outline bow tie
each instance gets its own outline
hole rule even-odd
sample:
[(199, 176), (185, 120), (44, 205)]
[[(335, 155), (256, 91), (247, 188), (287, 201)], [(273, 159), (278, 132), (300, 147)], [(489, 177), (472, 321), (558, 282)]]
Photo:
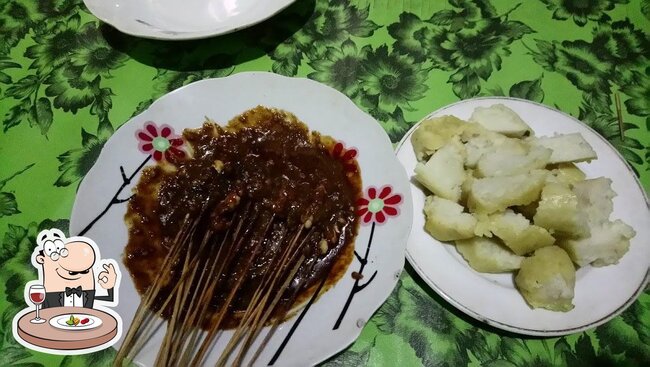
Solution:
[(66, 287), (65, 290), (65, 294), (66, 296), (70, 296), (71, 294), (75, 294), (80, 297), (82, 294), (81, 286), (79, 286), (75, 288)]

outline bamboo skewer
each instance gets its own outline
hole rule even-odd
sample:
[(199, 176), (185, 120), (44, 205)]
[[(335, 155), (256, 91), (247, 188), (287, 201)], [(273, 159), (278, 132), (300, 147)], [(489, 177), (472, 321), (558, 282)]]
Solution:
[[(270, 263), (265, 269), (264, 276), (252, 298), (246, 311), (242, 319), (242, 323), (230, 340), (216, 365), (220, 365), (221, 363), (225, 363), (224, 358), (228, 357), (234, 347), (238, 345), (242, 337), (254, 331), (262, 315), (262, 311), (265, 307), (269, 295), (274, 289), (275, 281), (279, 274), (283, 273), (283, 262), (292, 249), (291, 245), (283, 251), (276, 253)], [(279, 261), (278, 267), (279, 271), (274, 273), (267, 271), (272, 268), (276, 269), (274, 261), (278, 254), (282, 254)], [(290, 244), (295, 244), (302, 230), (302, 226), (291, 240)], [(276, 292), (281, 297), (283, 288)], [(240, 350), (247, 349), (246, 343)], [(295, 274), (294, 272), (291, 276), (291, 280)], [(263, 301), (258, 301), (261, 296)], [(264, 290), (264, 296), (261, 295)], [(266, 277), (267, 273), (270, 276)], [(264, 307), (257, 307), (261, 305)]]
[[(173, 350), (186, 349), (180, 356), (180, 361), (185, 361), (184, 365), (188, 364), (187, 360), (193, 349), (194, 343), (198, 335), (198, 331), (205, 319), (205, 311), (213, 294), (217, 282), (213, 282), (207, 288), (207, 292), (194, 292), (190, 303), (189, 310), (198, 307), (194, 302), (197, 293), (202, 293), (198, 301), (200, 310), (198, 314), (201, 315), (201, 319), (197, 324), (192, 323), (197, 313), (191, 313), (190, 320), (184, 324), (180, 334), (179, 340), (186, 341), (185, 337), (193, 325), (195, 325), (195, 329), (189, 339), (189, 343), (186, 347), (180, 346)], [(225, 253), (226, 258), (231, 258), (231, 251), (224, 252), (225, 245), (231, 231), (232, 221), (231, 222), (229, 228), (223, 237), (215, 258), (212, 259), (208, 256), (206, 263), (213, 259), (210, 269), (210, 275), (205, 279), (208, 283), (215, 275), (214, 271), (222, 258), (221, 254)], [(235, 232), (235, 239), (239, 232), (249, 208), (247, 205), (244, 216), (240, 217)], [(203, 289), (202, 284), (206, 284), (199, 280), (198, 289)], [(222, 260), (219, 269), (222, 269), (224, 264)], [(221, 270), (215, 274), (220, 275)], [(229, 246), (227, 250), (232, 250)]]
[[(207, 315), (206, 311), (210, 300), (217, 285), (216, 281), (210, 284), (199, 300), (200, 308), (198, 313), (201, 317), (199, 322), (195, 325), (201, 326), (205, 322)], [(200, 328), (196, 327), (193, 331), (189, 344), (190, 345), (183, 354), (181, 365), (189, 365), (191, 360), (191, 355), (196, 345), (194, 344), (199, 336)], [(213, 278), (215, 275), (219, 276), (224, 266), (225, 259), (222, 259), (221, 255), (221, 248), (218, 253), (212, 269), (211, 275), (208, 279)], [(241, 227), (241, 221), (234, 234), (234, 238), (236, 238)], [(230, 251), (224, 252), (226, 258), (230, 257), (231, 248), (227, 248)], [(227, 238), (227, 234), (222, 241), (222, 249)], [(220, 271), (214, 271), (219, 267)]]
[[(222, 234), (210, 231), (211, 211), (222, 213), (223, 206), (206, 203), (194, 219), (186, 216), (171, 244), (160, 269), (160, 275), (154, 279), (145, 293), (113, 365), (120, 366), (125, 362), (129, 363), (163, 324), (157, 313), (167, 314), (168, 318), (161, 346), (155, 361), (155, 366), (198, 366), (204, 363), (210, 349), (222, 333), (222, 325), (243, 285), (250, 276), (255, 277), (255, 287), (242, 316), (238, 316), (237, 327), (218, 358), (215, 366), (241, 365), (264, 327), (271, 321), (271, 329), (256, 349), (249, 363), (253, 363), (284, 316), (272, 320), (272, 315), (285, 315), (307, 283), (307, 279), (301, 279), (297, 284), (291, 285), (298, 272), (312, 269), (314, 264), (308, 269), (303, 268), (313, 249), (305, 246), (308, 241), (314, 241), (314, 227), (305, 232), (305, 224), (293, 229), (287, 228), (287, 224), (276, 218), (274, 213), (264, 211), (261, 206), (250, 202), (242, 202), (237, 205)], [(248, 274), (262, 252), (266, 266), (259, 273)], [(215, 311), (207, 311), (219, 299)], [(227, 274), (237, 274), (233, 279)]]
[[(242, 274), (236, 280), (218, 314), (217, 319), (206, 338), (203, 342), (191, 364), (192, 365), (197, 365), (201, 364), (209, 346), (211, 345), (215, 335), (227, 311), (229, 306), (246, 276)], [(264, 241), (258, 237), (254, 242), (255, 244), (251, 253), (246, 260), (244, 269), (249, 269), (254, 259), (257, 255), (260, 249), (261, 245)], [(267, 221), (263, 235), (265, 235), (272, 222), (273, 216)], [(239, 243), (243, 242), (243, 237)]]
[[(141, 323), (143, 318), (147, 312), (152, 312), (148, 309), (151, 303), (152, 296), (156, 293), (161, 281), (162, 277), (158, 277), (147, 291), (136, 311), (136, 313), (132, 322), (132, 326)], [(119, 366), (118, 362), (122, 361), (127, 354), (131, 346), (134, 337), (139, 329), (139, 327), (131, 327), (127, 333), (121, 348), (118, 352), (114, 361), (114, 366)], [(183, 237), (184, 239), (189, 217), (188, 213), (183, 221), (175, 239), (174, 243), (179, 244)], [(165, 269), (171, 261), (172, 258), (175, 258), (179, 251), (181, 246), (177, 244), (176, 248), (172, 248), (164, 260), (161, 268)], [(192, 225), (190, 229), (191, 232)]]
[[(275, 297), (271, 303), (270, 306), (266, 307), (266, 311), (263, 316), (262, 319), (257, 322), (252, 330), (252, 332), (246, 340), (243, 348), (240, 349), (240, 351), (235, 360), (235, 365), (240, 365), (243, 357), (243, 353), (247, 352), (247, 351), (255, 336), (257, 336), (258, 331), (264, 324), (277, 304), (283, 294), (282, 290), (286, 289), (286, 288), (293, 279), (298, 270), (302, 265), (305, 259), (304, 254), (296, 264), (295, 264), (288, 277), (285, 278), (285, 281), (280, 288), (280, 291), (276, 293)], [(270, 292), (267, 292), (267, 298), (270, 294)]]
[[(179, 330), (176, 329), (176, 325), (179, 321), (180, 314), (185, 307), (185, 303), (190, 292), (198, 266), (192, 266), (189, 271), (189, 275), (184, 281), (180, 282), (180, 291), (177, 295), (173, 313), (168, 324), (168, 329), (170, 332), (166, 333), (161, 351), (167, 351), (167, 355), (163, 354), (165, 363), (162, 365), (168, 365), (174, 361), (174, 357), (177, 350), (172, 344), (174, 340), (183, 340)], [(212, 235), (212, 234), (209, 230), (205, 235), (198, 250), (198, 254), (200, 254)], [(183, 269), (183, 275), (188, 273), (189, 260), (190, 256), (189, 255), (185, 257)], [(191, 243), (187, 253), (192, 253), (193, 242)], [(198, 262), (199, 258), (193, 259)]]

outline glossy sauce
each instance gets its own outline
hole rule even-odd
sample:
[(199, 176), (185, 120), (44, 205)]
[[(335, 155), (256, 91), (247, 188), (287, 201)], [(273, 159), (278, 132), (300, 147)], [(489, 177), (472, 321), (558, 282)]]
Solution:
[[(268, 269), (275, 254), (289, 243), (288, 239), (297, 235), (305, 259), (275, 308), (272, 320), (285, 318), (289, 310), (309, 298), (323, 278), (327, 277), (325, 289), (329, 288), (345, 273), (354, 253), (354, 241), (357, 231), (355, 202), (361, 195), (361, 177), (355, 160), (343, 162), (332, 156), (334, 139), (309, 131), (294, 115), (278, 110), (258, 107), (235, 118), (225, 128), (208, 121), (199, 129), (183, 131), (184, 147), (192, 158), (184, 159), (172, 157), (173, 161), (160, 164), (145, 169), (130, 201), (125, 219), (129, 227), (129, 240), (123, 259), (140, 293), (144, 293), (160, 272), (160, 268), (185, 216), (197, 216), (203, 208), (209, 207), (210, 217), (199, 229), (225, 233), (243, 213), (248, 213), (243, 222), (251, 228), (250, 242), (243, 245), (232, 266), (216, 281), (219, 289), (211, 301), (209, 312), (215, 312), (224, 302), (224, 296), (233, 285), (233, 279), (244, 275), (244, 280), (229, 308), (221, 327), (226, 328), (236, 327), (263, 275)], [(253, 250), (255, 238), (264, 238), (261, 249), (249, 267), (244, 260)], [(172, 274), (166, 287), (171, 288), (178, 274)], [(159, 310), (167, 318), (171, 310)]]

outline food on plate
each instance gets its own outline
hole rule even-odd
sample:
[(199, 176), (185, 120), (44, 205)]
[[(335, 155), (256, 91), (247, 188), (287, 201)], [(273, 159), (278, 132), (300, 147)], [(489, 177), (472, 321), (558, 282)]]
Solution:
[(601, 177), (575, 183), (573, 190), (578, 198), (579, 206), (585, 209), (587, 226), (589, 234), (578, 238), (565, 238), (560, 240), (558, 244), (567, 251), (572, 260), (581, 267), (590, 264), (594, 266), (603, 266), (614, 264), (628, 251), (630, 239), (635, 236), (635, 231), (629, 226), (620, 220), (610, 221), (610, 217), (613, 210), (613, 204), (612, 199), (617, 195), (611, 188), (611, 179)]
[(527, 205), (539, 198), (539, 194), (545, 183), (547, 172), (544, 170), (534, 170), (529, 172), (515, 175), (480, 178), (475, 178), (472, 182), (467, 204), (471, 212), (486, 214), (502, 211), (511, 206), (522, 205)]
[(477, 123), (490, 130), (512, 137), (520, 137), (532, 134), (532, 129), (513, 111), (503, 104), (497, 104), (487, 107), (476, 107), (468, 121)]
[(522, 256), (533, 252), (539, 248), (552, 245), (556, 239), (551, 235), (547, 229), (530, 223), (524, 216), (509, 209), (489, 216), (489, 228), (490, 232), (503, 241), (506, 246), (516, 254)]
[(546, 168), (550, 170), (550, 175), (546, 178), (550, 182), (555, 182), (569, 184), (573, 184), (582, 181), (586, 179), (586, 175), (576, 166), (572, 163), (561, 163), (554, 165), (550, 165)]
[(492, 150), (483, 154), (476, 164), (476, 170), (475, 174), (480, 177), (506, 176), (527, 173), (533, 170), (541, 169), (545, 168), (552, 153), (549, 149), (542, 147), (534, 146), (525, 152), (520, 152), (503, 149)]
[(460, 201), (461, 193), (461, 186), (465, 179), (466, 175), (463, 167), (465, 159), (465, 149), (458, 138), (452, 139), (452, 143), (447, 144), (435, 152), (428, 160), (425, 164), (419, 162), (415, 168), (416, 179), (423, 185), (433, 193), (443, 198), (456, 202)]
[(533, 220), (535, 224), (553, 231), (558, 236), (579, 238), (588, 235), (588, 231), (586, 214), (584, 208), (580, 206), (577, 196), (570, 186), (566, 184), (550, 182), (546, 185), (541, 192), (541, 196)]
[(521, 266), (515, 277), (515, 284), (528, 304), (534, 307), (540, 307), (555, 311), (568, 311), (574, 308), (572, 302), (576, 277), (576, 271), (573, 263), (564, 250), (556, 246), (548, 246), (536, 250), (531, 256), (527, 257), (521, 262)]
[(436, 238), (442, 241), (450, 241), (474, 237), (474, 233), (477, 222), (477, 219), (469, 213), (465, 213), (463, 206), (453, 201), (432, 195), (426, 198), (424, 209), (427, 219), (425, 225), (425, 230)]
[(631, 227), (619, 220), (598, 224), (589, 227), (590, 235), (581, 238), (575, 239), (568, 238), (559, 240), (558, 245), (567, 251), (572, 260), (580, 266), (590, 265), (597, 266), (602, 266), (616, 264), (620, 258), (624, 255), (630, 247), (630, 241), (636, 233)]
[(82, 319), (79, 318), (74, 316), (75, 315), (70, 315), (69, 319), (66, 320), (66, 324), (69, 326), (74, 326), (83, 325), (87, 324), (90, 320), (90, 319), (85, 317)]
[(461, 138), (466, 148), (467, 156), (466, 166), (474, 169), (483, 155), (497, 149), (510, 152), (514, 154), (525, 154), (528, 150), (527, 145), (520, 139), (509, 138), (500, 134), (486, 129), (480, 125), (473, 123), (468, 123), (462, 131)]
[(572, 260), (579, 266), (585, 266), (589, 264), (597, 267), (615, 264), (628, 251), (631, 239), (635, 236), (635, 232), (631, 227), (620, 220), (614, 220), (616, 221), (590, 225), (590, 236), (576, 239), (560, 239), (558, 245), (567, 251)]
[(574, 133), (570, 134), (558, 135), (550, 137), (532, 137), (527, 140), (534, 146), (539, 146), (547, 148), (551, 150), (552, 154), (549, 160), (550, 163), (582, 162), (586, 161), (587, 162), (597, 158), (597, 155), (591, 146), (584, 139), (580, 133)]
[(611, 188), (611, 180), (603, 177), (588, 179), (576, 164), (596, 159), (596, 153), (580, 134), (557, 134), (553, 136), (535, 136), (533, 131), (513, 110), (502, 104), (476, 108), (467, 122), (450, 115), (427, 119), (412, 135), (414, 150), (419, 162), (415, 169), (415, 178), (429, 193), (424, 204), (425, 230), (439, 241), (455, 241), (455, 248), (474, 270), (488, 273), (517, 272), (515, 285), (532, 308), (540, 307), (555, 311), (571, 310), (576, 266), (603, 266), (617, 263), (627, 251), (635, 234), (633, 229), (621, 221), (610, 219), (616, 194)]
[(79, 318), (74, 317), (74, 315), (70, 315), (70, 317), (67, 321), (66, 319), (66, 324), (70, 326), (75, 326), (80, 322)]
[(414, 133), (411, 140), (418, 160), (422, 160), (424, 156), (429, 156), (444, 145), (446, 145), (451, 138), (457, 135), (464, 126), (465, 122), (453, 116), (445, 116), (442, 118), (424, 121)]
[[(143, 300), (143, 310), (136, 316), (118, 357), (125, 357), (141, 338), (135, 332), (145, 329), (147, 315), (158, 313), (170, 323), (164, 340), (170, 348), (162, 348), (159, 357), (172, 364), (187, 365), (201, 360), (222, 330), (235, 328), (235, 335), (230, 341), (221, 358), (248, 348), (264, 326), (277, 327), (322, 286), (321, 294), (332, 287), (345, 272), (354, 255), (354, 241), (358, 226), (354, 203), (362, 196), (360, 170), (354, 158), (337, 154), (335, 147), (340, 145), (333, 138), (311, 131), (291, 113), (259, 106), (235, 117), (225, 127), (208, 120), (198, 129), (187, 129), (182, 133), (187, 157), (173, 156), (169, 161), (145, 168), (130, 200), (125, 218), (129, 228), (129, 241), (125, 250), (124, 261)], [(186, 346), (183, 341), (203, 329), (209, 332), (204, 340)], [(178, 348), (186, 348), (187, 353), (169, 352)]]
[(599, 178), (584, 180), (575, 182), (573, 186), (573, 190), (578, 199), (579, 205), (585, 208), (590, 208), (586, 211), (588, 223), (595, 225), (600, 224), (608, 221), (613, 211), (613, 203), (612, 199), (617, 195), (611, 188), (612, 181), (608, 178), (600, 177)]
[(461, 240), (456, 240), (456, 249), (470, 265), (471, 267), (480, 272), (491, 273), (498, 273), (509, 272), (520, 268), (522, 261), (524, 257), (516, 255), (503, 246), (497, 239), (482, 237), (474, 237), (469, 239)]

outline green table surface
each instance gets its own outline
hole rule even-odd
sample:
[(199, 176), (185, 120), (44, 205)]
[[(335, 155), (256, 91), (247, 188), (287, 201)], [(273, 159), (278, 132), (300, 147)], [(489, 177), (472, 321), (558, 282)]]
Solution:
[[(272, 71), (279, 74), (311, 78), (340, 90), (379, 121), (394, 143), (398, 141), (409, 127), (433, 110), (456, 101), (477, 96), (504, 95), (534, 100), (568, 113), (592, 126), (618, 149), (639, 176), (646, 192), (650, 186), (650, 0), (447, 0), (300, 0), (264, 23), (235, 33), (203, 40), (180, 42), (153, 41), (127, 36), (99, 22), (79, 0), (0, 0), (0, 313), (0, 366), (108, 366), (114, 350), (82, 356), (55, 356), (29, 351), (12, 340), (11, 318), (24, 305), (23, 292), (25, 281), (37, 278), (29, 259), (39, 228), (66, 227), (79, 182), (93, 164), (104, 143), (118, 127), (167, 92), (194, 81), (246, 71)], [(558, 338), (521, 337), (490, 328), (463, 315), (429, 289), (408, 265), (396, 289), (348, 349), (325, 362), (325, 366), (650, 366), (650, 292), (646, 292), (620, 316), (593, 330)], [(620, 96), (624, 138), (620, 135), (614, 96)]]

